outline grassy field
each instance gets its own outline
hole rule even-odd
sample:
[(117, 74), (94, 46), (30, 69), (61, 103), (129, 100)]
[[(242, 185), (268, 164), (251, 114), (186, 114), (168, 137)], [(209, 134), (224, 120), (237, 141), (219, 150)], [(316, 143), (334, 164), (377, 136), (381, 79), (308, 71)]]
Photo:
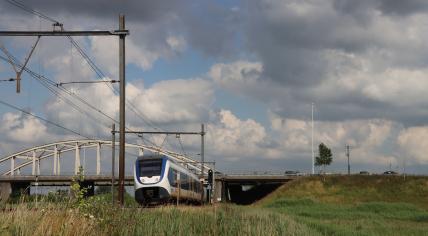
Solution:
[(428, 178), (420, 177), (409, 177), (405, 178), (398, 176), (329, 176), (324, 180), (320, 177), (309, 177), (281, 187), (275, 192), (258, 203), (256, 205), (288, 216), (297, 222), (324, 235), (428, 235)]
[(77, 201), (61, 201), (47, 202), (53, 198), (38, 203), (23, 201), (17, 204), (4, 205), (0, 214), (0, 235), (171, 235), (428, 235), (428, 179), (417, 177), (410, 178), (377, 176), (343, 176), (339, 177), (329, 176), (325, 179), (318, 177), (308, 177), (283, 186), (260, 202), (250, 206), (240, 206), (225, 204), (198, 207), (184, 206), (170, 206), (146, 209), (138, 208), (129, 196), (126, 208), (110, 208), (111, 197), (107, 194), (95, 196), (88, 199)]
[(252, 208), (226, 205), (199, 207), (163, 207), (152, 209), (131, 208), (119, 209), (114, 209), (105, 206), (87, 211), (59, 206), (55, 204), (46, 204), (43, 209), (34, 210), (24, 205), (0, 214), (0, 235), (7, 235), (126, 235), (319, 235), (316, 230), (311, 230), (303, 224), (296, 222), (287, 215), (265, 209)]
[(353, 176), (326, 176), (325, 180), (321, 176), (306, 177), (282, 186), (276, 191), (258, 203), (260, 205), (267, 204), (271, 202), (276, 201), (281, 198), (309, 198), (317, 202), (340, 204), (352, 204), (368, 202), (382, 202), (399, 203), (401, 202), (413, 204), (428, 210), (428, 177), (410, 176), (405, 177), (401, 176), (381, 176), (377, 175), (363, 176), (355, 175)]

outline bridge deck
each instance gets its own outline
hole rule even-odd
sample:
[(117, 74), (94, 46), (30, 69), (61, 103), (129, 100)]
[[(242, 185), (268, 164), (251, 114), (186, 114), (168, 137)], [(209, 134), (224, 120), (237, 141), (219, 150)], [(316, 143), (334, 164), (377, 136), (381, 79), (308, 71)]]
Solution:
[[(67, 175), (59, 176), (37, 176), (30, 175), (26, 176), (22, 175), (18, 176), (17, 175), (13, 176), (0, 176), (0, 182), (54, 182), (70, 182), (74, 180), (72, 179), (76, 179), (76, 176), (72, 175), (66, 176)], [(111, 182), (112, 177), (107, 175), (87, 175), (89, 176), (84, 176), (84, 180), (86, 181), (103, 182)], [(133, 181), (133, 176), (125, 176), (125, 181)], [(117, 180), (118, 178), (116, 175), (115, 179)]]
[(287, 182), (298, 178), (301, 176), (281, 175), (224, 175), (222, 176), (218, 176), (215, 178), (226, 182), (244, 182), (248, 181), (263, 182)]

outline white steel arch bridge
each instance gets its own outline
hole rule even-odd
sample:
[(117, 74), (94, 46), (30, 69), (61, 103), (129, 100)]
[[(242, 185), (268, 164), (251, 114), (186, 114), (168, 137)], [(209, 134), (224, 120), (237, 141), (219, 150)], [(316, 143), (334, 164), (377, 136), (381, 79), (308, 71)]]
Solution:
[[(61, 175), (61, 160), (65, 158), (74, 158), (74, 175), (78, 174), (81, 163), (81, 150), (95, 149), (96, 155), (95, 161), (96, 171), (96, 176), (101, 174), (101, 147), (112, 147), (112, 141), (104, 140), (80, 139), (82, 140), (73, 140), (61, 141), (33, 147), (11, 154), (0, 159), (0, 176), (7, 176), (12, 177), (21, 174), (21, 170), (31, 168), (31, 175), (35, 176), (52, 175)], [(179, 163), (181, 163), (197, 173), (200, 173), (202, 165), (201, 162), (195, 160), (185, 155), (170, 151), (154, 146), (126, 143), (125, 146), (128, 149), (137, 149), (141, 153), (148, 151), (161, 154), (169, 157)], [(52, 162), (50, 173), (42, 172), (40, 167), (42, 162), (48, 162)], [(205, 176), (211, 167), (204, 163), (204, 174)], [(74, 153), (74, 155), (63, 155), (67, 153)], [(119, 146), (119, 142), (115, 142), (115, 146)]]

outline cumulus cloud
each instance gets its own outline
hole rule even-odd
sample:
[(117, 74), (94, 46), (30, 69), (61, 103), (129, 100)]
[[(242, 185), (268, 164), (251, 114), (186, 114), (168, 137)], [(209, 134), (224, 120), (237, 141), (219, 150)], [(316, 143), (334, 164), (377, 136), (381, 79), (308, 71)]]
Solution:
[[(183, 37), (179, 36), (169, 36), (163, 39), (164, 47), (156, 50), (151, 49), (149, 45), (142, 43), (137, 43), (130, 37), (126, 42), (126, 64), (133, 64), (145, 70), (147, 70), (151, 68), (154, 62), (160, 58), (168, 58), (174, 55), (174, 54), (182, 52), (185, 48), (186, 43)], [(118, 76), (118, 41), (114, 38), (109, 38), (93, 37), (91, 40), (91, 50), (98, 64), (102, 66), (101, 68), (105, 68), (109, 71), (110, 75)]]
[(414, 161), (418, 164), (427, 164), (428, 162), (427, 150), (428, 150), (428, 126), (421, 126), (419, 127), (411, 127), (404, 130), (399, 134), (398, 139), (398, 143), (404, 152), (404, 157), (410, 161)]
[(10, 154), (29, 147), (43, 144), (58, 140), (68, 139), (74, 136), (67, 133), (60, 135), (55, 133), (54, 130), (59, 128), (46, 123), (34, 117), (22, 113), (12, 112), (5, 112), (1, 118), (0, 133), (2, 134), (0, 142), (0, 148), (1, 146), (0, 154), (3, 155)]
[(47, 128), (42, 122), (35, 118), (26, 116), (22, 114), (14, 113), (5, 113), (2, 118), (2, 124), (0, 128), (2, 134), (8, 137), (10, 141), (27, 142), (31, 142), (39, 139), (46, 138), (47, 134)]
[(209, 77), (213, 79), (215, 83), (224, 88), (239, 92), (243, 86), (248, 86), (250, 87), (257, 86), (257, 83), (263, 70), (263, 67), (261, 63), (244, 61), (237, 61), (230, 64), (221, 63), (213, 65), (208, 73)]
[(176, 79), (178, 80), (161, 81), (146, 89), (141, 89), (141, 87), (130, 85), (128, 87), (128, 98), (132, 103), (136, 105), (137, 109), (144, 112), (148, 118), (150, 120), (157, 124), (163, 124), (176, 123), (174, 124), (193, 122), (199, 122), (202, 120), (207, 120), (208, 112), (214, 100), (214, 91), (210, 82), (203, 79)]
[(209, 148), (219, 153), (225, 159), (230, 158), (241, 159), (246, 156), (253, 156), (262, 154), (264, 151), (263, 145), (268, 139), (265, 128), (260, 124), (252, 119), (242, 120), (237, 117), (229, 110), (221, 110), (218, 112), (213, 114), (212, 121), (209, 125), (208, 131), (213, 138), (214, 139), (210, 139)]
[[(127, 111), (127, 126), (140, 130), (144, 128), (151, 128), (148, 124), (156, 126), (167, 126), (172, 124), (176, 125), (196, 122), (199, 123), (203, 120), (208, 120), (208, 115), (210, 107), (213, 102), (213, 89), (209, 81), (201, 79), (195, 79), (185, 80), (175, 80), (163, 81), (156, 83), (149, 88), (145, 88), (142, 83), (128, 83), (126, 88), (128, 105), (132, 104), (132, 109), (128, 106)], [(83, 103), (71, 96), (65, 95), (65, 99), (57, 98), (50, 100), (46, 107), (46, 111), (50, 120), (68, 124), (72, 129), (82, 131), (85, 135), (96, 136), (107, 134), (113, 122), (109, 117), (118, 121), (118, 103), (119, 97), (112, 90), (101, 84), (95, 84), (90, 86), (80, 87), (75, 87), (75, 94), (82, 98), (88, 103), (92, 105), (92, 109)], [(80, 108), (70, 106), (66, 99), (70, 100)], [(106, 114), (108, 117), (94, 110), (99, 110)], [(83, 120), (87, 122), (75, 122)], [(138, 114), (133, 111), (136, 110)]]
[[(244, 31), (248, 49), (256, 54), (263, 69), (252, 89), (248, 89), (248, 81), (238, 84), (238, 80), (229, 80), (228, 85), (224, 87), (238, 93), (246, 93), (249, 97), (266, 102), (271, 109), (281, 115), (302, 119), (307, 113), (307, 104), (313, 102), (318, 103), (321, 108), (316, 119), (328, 120), (361, 119), (389, 119), (413, 125), (421, 123), (425, 114), (414, 108), (420, 103), (416, 96), (421, 95), (419, 83), (425, 83), (423, 76), (425, 72), (427, 49), (424, 40), (428, 32), (422, 24), (428, 17), (421, 2), (406, 2), (398, 3), (387, 1), (327, 1), (291, 1), (265, 1), (251, 2), (245, 9), (246, 14)], [(401, 7), (408, 9), (406, 14), (397, 13)], [(230, 63), (238, 71), (242, 70), (241, 65)], [(406, 112), (396, 112), (404, 108)], [(421, 7), (418, 11), (415, 6)], [(402, 4), (406, 6), (397, 7)]]
[[(126, 24), (131, 33), (127, 38), (127, 62), (143, 70), (150, 70), (159, 59), (174, 59), (185, 53), (201, 53), (206, 59), (217, 61), (205, 75), (208, 79), (180, 79), (158, 82), (149, 87), (135, 81), (127, 85), (127, 97), (147, 119), (164, 127), (192, 127), (204, 121), (216, 138), (211, 144), (217, 152), (216, 156), (234, 159), (261, 157), (295, 159), (310, 156), (310, 122), (310, 103), (315, 102), (315, 138), (333, 147), (335, 153), (343, 153), (345, 144), (351, 144), (357, 163), (382, 165), (389, 162), (397, 164), (406, 156), (419, 163), (424, 163), (423, 150), (427, 148), (423, 144), (428, 107), (423, 101), (427, 100), (425, 91), (428, 56), (427, 36), (428, 4), (422, 0), (360, 0), (262, 0), (221, 4), (206, 1), (175, 3), (129, 1), (125, 3), (93, 1), (28, 1), (24, 3), (65, 23), (66, 29), (117, 29), (117, 13), (124, 12), (127, 18)], [(65, 40), (43, 39), (35, 54), (41, 56), (42, 70), (50, 70), (54, 81), (94, 80), (95, 75)], [(89, 116), (73, 110), (61, 100), (51, 99), (44, 107), (49, 118), (55, 121), (63, 121), (72, 128), (93, 134), (107, 133), (111, 121), (92, 111)], [(217, 89), (225, 89), (236, 95), (245, 96), (247, 102), (262, 101), (271, 113), (271, 127), (252, 119), (237, 117), (238, 112), (215, 107), (215, 97)], [(112, 80), (117, 78), (117, 38), (76, 38)], [(4, 29), (51, 29), (51, 24), (2, 1), (0, 9), (0, 26)], [(84, 87), (71, 87), (74, 91), (111, 116), (117, 118), (117, 96), (102, 85)], [(28, 48), (32, 40), (17, 39), (7, 43), (23, 59), (26, 53), (18, 48)], [(133, 128), (147, 127), (139, 117), (128, 110), (128, 124)], [(339, 161), (343, 161), (344, 155), (338, 154)], [(17, 121), (9, 117), (10, 124)], [(98, 11), (101, 3), (104, 11)], [(87, 119), (91, 122), (76, 122)], [(39, 128), (38, 123), (29, 123)]]
[[(323, 142), (332, 149), (336, 161), (344, 162), (345, 158), (344, 152), (346, 145), (350, 145), (352, 150), (353, 163), (365, 164), (384, 165), (390, 162), (396, 163), (400, 162), (402, 157), (397, 152), (399, 149), (395, 147), (396, 140), (395, 135), (403, 128), (397, 123), (385, 120), (353, 120), (342, 122), (326, 122), (318, 121), (314, 122), (314, 147), (316, 155), (317, 149), (319, 143)], [(311, 156), (311, 137), (312, 127), (311, 122), (307, 120), (285, 119), (275, 115), (271, 114), (271, 119), (272, 129), (279, 134), (284, 152), (298, 156), (294, 153), (306, 153), (307, 156)]]

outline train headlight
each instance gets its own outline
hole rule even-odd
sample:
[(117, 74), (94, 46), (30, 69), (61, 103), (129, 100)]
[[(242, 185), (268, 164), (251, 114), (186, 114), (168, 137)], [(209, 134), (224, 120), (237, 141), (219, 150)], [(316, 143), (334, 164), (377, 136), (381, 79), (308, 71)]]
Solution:
[(155, 178), (155, 181), (159, 181), (159, 178)]
[(144, 183), (146, 181), (143, 179), (140, 181)]

